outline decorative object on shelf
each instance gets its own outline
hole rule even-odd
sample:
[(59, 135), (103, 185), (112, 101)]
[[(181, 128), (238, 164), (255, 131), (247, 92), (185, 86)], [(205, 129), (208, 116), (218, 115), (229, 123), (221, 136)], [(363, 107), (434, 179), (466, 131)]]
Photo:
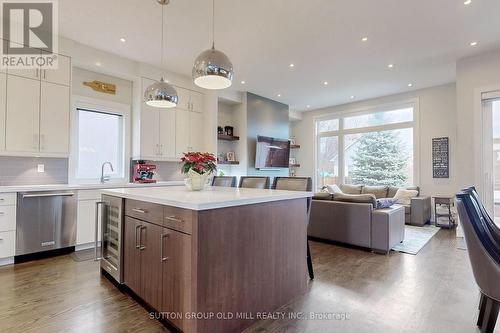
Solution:
[(297, 164), (296, 159), (297, 158), (291, 157), (289, 159), (289, 164), (291, 165), (295, 165)]
[(236, 161), (235, 152), (228, 152), (227, 155), (227, 161), (230, 162), (234, 162)]
[(93, 80), (95, 81), (91, 81), (83, 82), (83, 85), (90, 87), (93, 90), (98, 92), (110, 94), (115, 95), (116, 93), (116, 85), (114, 84), (102, 82), (103, 81)]
[[(169, 108), (176, 107), (178, 102), (178, 96), (177, 92), (174, 87), (167, 82), (161, 77), (160, 81), (154, 83), (147, 87), (144, 93), (144, 99), (146, 104), (153, 107), (164, 108)], [(162, 18), (161, 41), (161, 66), (164, 62), (164, 7), (168, 4), (170, 0), (156, 0), (162, 7)]]
[(182, 164), (181, 168), (181, 172), (188, 175), (188, 178), (186, 180), (186, 186), (194, 191), (198, 191), (203, 190), (208, 183), (208, 180), (211, 174), (215, 172), (217, 168), (215, 163), (216, 159), (214, 155), (210, 153), (206, 152), (186, 152), (181, 159)]
[(296, 139), (293, 137), (292, 137), (288, 140), (290, 141), (290, 145), (292, 146), (296, 145)]
[(433, 173), (433, 178), (449, 178), (449, 137), (442, 137), (440, 138), (432, 138), (432, 151)]
[(291, 169), (289, 172), (290, 177), (296, 177), (296, 170), (295, 169)]
[(219, 162), (225, 162), (226, 160), (226, 155), (222, 153), (220, 153), (219, 155), (218, 153), (217, 160)]
[(217, 133), (220, 134), (224, 134), (224, 130), (223, 130), (222, 126), (218, 126), (217, 129)]
[(215, 49), (215, 0), (213, 0), (212, 7), (212, 48), (204, 51), (196, 58), (192, 71), (193, 80), (196, 85), (202, 88), (209, 89), (224, 89), (229, 87), (232, 85), (233, 73), (233, 65), (227, 56), (222, 52)]
[(229, 136), (233, 136), (234, 134), (234, 127), (230, 126), (225, 126), (224, 128), (225, 134)]

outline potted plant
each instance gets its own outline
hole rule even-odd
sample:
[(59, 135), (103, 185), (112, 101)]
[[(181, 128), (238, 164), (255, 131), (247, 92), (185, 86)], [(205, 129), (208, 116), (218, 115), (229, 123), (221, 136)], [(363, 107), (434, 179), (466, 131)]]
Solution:
[(182, 163), (181, 172), (188, 175), (187, 185), (194, 191), (198, 191), (203, 190), (207, 182), (209, 176), (216, 171), (216, 159), (214, 155), (210, 153), (206, 152), (188, 152), (183, 154), (183, 156), (181, 159)]

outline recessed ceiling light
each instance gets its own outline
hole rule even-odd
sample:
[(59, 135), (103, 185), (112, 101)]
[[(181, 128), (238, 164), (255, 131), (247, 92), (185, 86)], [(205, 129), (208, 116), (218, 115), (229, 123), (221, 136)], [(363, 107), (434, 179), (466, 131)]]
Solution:
[(281, 97), (281, 94), (277, 94), (277, 97)]
[(96, 62), (95, 65), (99, 67), (101, 66), (101, 63), (100, 62)]
[(310, 108), (310, 105), (306, 105), (306, 108)]
[(408, 87), (413, 87), (413, 84), (412, 83), (408, 83)]
[(392, 64), (388, 64), (388, 68), (394, 68), (394, 64), (390, 63)]
[(472, 0), (466, 0), (465, 2), (464, 0), (464, 5), (470, 5), (472, 2)]
[(290, 63), (289, 67), (292, 68), (296, 66), (292, 63)]
[(323, 83), (324, 85), (328, 85), (328, 81), (324, 81)]
[(470, 43), (470, 46), (476, 46), (478, 43), (474, 41)]
[(355, 97), (356, 96), (352, 95), (351, 94), (350, 99), (354, 99)]
[(368, 37), (364, 36), (366, 37), (362, 37), (361, 41), (364, 42), (368, 41)]
[(243, 85), (246, 83), (243, 79), (241, 82), (242, 86)]
[(126, 43), (126, 39), (122, 37), (121, 39), (120, 37), (120, 41), (124, 43), (125, 41)]

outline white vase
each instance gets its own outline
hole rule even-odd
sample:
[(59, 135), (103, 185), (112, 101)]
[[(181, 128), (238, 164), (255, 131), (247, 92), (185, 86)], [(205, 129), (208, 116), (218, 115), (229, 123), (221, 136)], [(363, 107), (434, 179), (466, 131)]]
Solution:
[(198, 174), (198, 173), (191, 170), (187, 173), (188, 177), (186, 184), (192, 191), (200, 191), (204, 189), (207, 184), (209, 174), (205, 173), (206, 174)]

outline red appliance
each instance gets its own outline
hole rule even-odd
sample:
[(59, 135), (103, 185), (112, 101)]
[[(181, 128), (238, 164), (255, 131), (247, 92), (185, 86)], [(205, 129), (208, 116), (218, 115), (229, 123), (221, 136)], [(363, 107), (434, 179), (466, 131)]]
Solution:
[(155, 175), (156, 165), (152, 164), (147, 164), (143, 162), (137, 161), (135, 161), (133, 167), (133, 182), (138, 183), (156, 183), (156, 180), (153, 179), (154, 173)]

